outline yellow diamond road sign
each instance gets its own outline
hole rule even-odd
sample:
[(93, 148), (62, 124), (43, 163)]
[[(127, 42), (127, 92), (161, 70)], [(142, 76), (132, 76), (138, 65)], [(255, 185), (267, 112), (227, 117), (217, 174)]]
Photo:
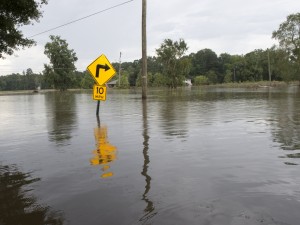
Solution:
[(116, 72), (115, 70), (104, 54), (102, 54), (102, 55), (92, 62), (87, 68), (90, 73), (98, 85), (102, 85), (104, 84), (114, 76)]

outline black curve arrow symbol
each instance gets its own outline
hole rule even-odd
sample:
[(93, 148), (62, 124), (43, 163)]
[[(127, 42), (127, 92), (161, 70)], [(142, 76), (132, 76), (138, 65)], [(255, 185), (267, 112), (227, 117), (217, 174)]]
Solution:
[(110, 68), (107, 64), (103, 65), (101, 64), (97, 64), (96, 69), (96, 78), (98, 78), (100, 74), (100, 69), (104, 69), (106, 71), (110, 69)]

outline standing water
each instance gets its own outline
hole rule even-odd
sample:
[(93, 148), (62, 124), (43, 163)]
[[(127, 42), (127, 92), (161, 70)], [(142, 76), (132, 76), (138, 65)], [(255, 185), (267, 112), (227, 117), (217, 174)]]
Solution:
[(23, 95), (0, 95), (0, 225), (26, 224), (30, 225), (41, 224), (97, 225), (104, 224), (130, 225), (135, 224), (182, 224), (243, 225), (268, 224), (298, 225), (300, 220), (300, 95), (299, 87), (289, 87), (284, 89), (259, 89), (253, 90), (235, 89), (197, 88), (173, 90), (149, 90), (147, 101), (141, 101), (141, 92), (132, 90), (118, 90), (108, 89), (107, 102), (101, 102), (99, 119), (95, 115), (97, 103), (91, 99), (91, 92), (52, 92)]

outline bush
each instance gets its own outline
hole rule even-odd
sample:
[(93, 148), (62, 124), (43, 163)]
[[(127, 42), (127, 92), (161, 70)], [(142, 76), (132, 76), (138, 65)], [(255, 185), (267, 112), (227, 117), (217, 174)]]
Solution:
[(208, 85), (209, 84), (209, 80), (208, 79), (206, 76), (200, 75), (201, 76), (197, 76), (194, 80), (194, 85)]

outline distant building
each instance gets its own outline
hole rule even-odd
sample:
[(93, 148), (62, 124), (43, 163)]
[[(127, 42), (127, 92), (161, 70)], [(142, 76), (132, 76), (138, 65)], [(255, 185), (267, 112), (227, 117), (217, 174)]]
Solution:
[(118, 81), (119, 80), (114, 80), (107, 83), (108, 88), (109, 87), (112, 88), (116, 86)]
[(192, 84), (191, 79), (187, 79), (183, 82), (188, 86), (192, 86)]
[(33, 91), (34, 93), (38, 93), (41, 89), (40, 85), (39, 87), (38, 85)]

